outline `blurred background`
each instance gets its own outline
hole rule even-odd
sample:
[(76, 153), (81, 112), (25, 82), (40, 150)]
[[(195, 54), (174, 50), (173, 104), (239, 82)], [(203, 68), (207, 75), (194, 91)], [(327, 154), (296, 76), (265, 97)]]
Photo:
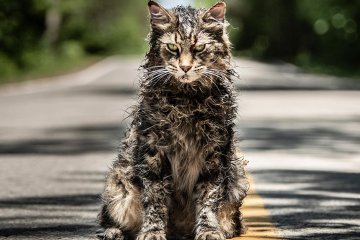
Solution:
[[(129, 0), (30, 0), (32, 1), (21, 0), (17, 1), (0, 1), (0, 82), (12, 81), (56, 74), (78, 68), (98, 60), (105, 56), (117, 54), (136, 55), (143, 55), (147, 48), (145, 39), (148, 32), (146, 0), (132, 0), (130, 5)], [(359, 78), (360, 72), (360, 25), (360, 1), (322, 0), (317, 1), (305, 0), (270, 0), (266, 1), (256, 0), (227, 0), (228, 8), (227, 16), (231, 25), (229, 29), (235, 55), (266, 61), (283, 61), (295, 64), (309, 71)], [(217, 1), (211, 0), (164, 1), (159, 1), (166, 7), (173, 7), (179, 3), (190, 4), (200, 7), (209, 7)]]

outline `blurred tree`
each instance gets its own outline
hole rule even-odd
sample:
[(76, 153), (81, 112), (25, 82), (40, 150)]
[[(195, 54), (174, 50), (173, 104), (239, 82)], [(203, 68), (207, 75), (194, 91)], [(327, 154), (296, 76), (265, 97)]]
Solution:
[(90, 53), (138, 53), (144, 50), (145, 43), (144, 39), (147, 31), (147, 25), (145, 24), (147, 11), (145, 2), (141, 0), (133, 0), (130, 5), (126, 0), (104, 0), (100, 1), (96, 0), (81, 0), (75, 4), (71, 1), (65, 1), (62, 5), (64, 17), (64, 23), (62, 28), (62, 32), (60, 37), (62, 41), (73, 40), (81, 42), (86, 51)]
[[(311, 64), (311, 60), (340, 67), (346, 69), (359, 69), (360, 65), (360, 1), (323, 0), (321, 1), (297, 0), (297, 13), (300, 19), (306, 21), (307, 27), (313, 30), (308, 34), (313, 38), (312, 49), (305, 45), (303, 51), (298, 53), (296, 61), (301, 64)], [(302, 37), (307, 38), (306, 35)]]
[(0, 79), (14, 77), (18, 72), (29, 71), (40, 69), (53, 68), (63, 62), (75, 61), (89, 54), (115, 54), (119, 53), (134, 54), (144, 52), (146, 48), (145, 38), (148, 28), (146, 21), (147, 12), (146, 1), (142, 0), (132, 0), (130, 5), (128, 0), (78, 0), (74, 1), (66, 0), (21, 0), (15, 1), (5, 0), (0, 2)]
[(0, 54), (2, 61), (0, 62), (0, 70), (4, 70), (1, 66), (1, 64), (7, 61), (14, 63), (14, 68), (20, 68), (24, 67), (24, 63), (22, 60), (22, 55), (27, 49), (36, 48), (38, 47), (38, 36), (42, 35), (45, 27), (44, 24), (43, 17), (45, 13), (44, 9), (38, 8), (37, 4), (33, 1), (0, 1)]
[(49, 2), (49, 7), (47, 8), (46, 15), (46, 22), (45, 39), (51, 46), (55, 44), (58, 39), (59, 35), (60, 27), (61, 27), (62, 15), (60, 9), (60, 0), (48, 0)]
[[(231, 24), (230, 33), (235, 52), (239, 55), (254, 57), (260, 59), (279, 59), (292, 62), (313, 69), (319, 68), (323, 71), (350, 75), (356, 71), (359, 75), (360, 63), (360, 1), (322, 0), (313, 1), (309, 0), (227, 0), (227, 15)], [(196, 0), (197, 6), (209, 7), (218, 0)]]

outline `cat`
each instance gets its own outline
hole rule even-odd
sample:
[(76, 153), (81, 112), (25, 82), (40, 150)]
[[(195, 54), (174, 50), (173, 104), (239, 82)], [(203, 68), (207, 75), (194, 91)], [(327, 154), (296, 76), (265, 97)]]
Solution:
[(151, 23), (151, 31), (148, 37), (150, 49), (142, 66), (144, 72), (140, 86), (139, 101), (132, 114), (133, 121), (116, 160), (107, 175), (105, 189), (102, 195), (103, 205), (99, 217), (99, 223), (104, 229), (102, 238), (108, 240), (134, 239), (139, 240), (157, 240), (190, 238), (198, 240), (221, 240), (239, 235), (244, 232), (240, 207), (247, 193), (248, 183), (245, 173), (243, 158), (238, 154), (234, 132), (234, 120), (236, 116), (236, 108), (232, 85), (232, 77), (235, 73), (231, 66), (231, 47), (226, 31), (227, 23), (225, 19), (226, 6), (224, 2), (219, 2), (209, 9), (196, 9), (189, 6), (179, 6), (167, 10), (154, 1), (148, 1)]

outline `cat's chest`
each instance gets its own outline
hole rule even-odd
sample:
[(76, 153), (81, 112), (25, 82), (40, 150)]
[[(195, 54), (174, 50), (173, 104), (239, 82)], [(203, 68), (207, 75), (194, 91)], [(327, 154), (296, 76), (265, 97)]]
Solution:
[(184, 124), (179, 126), (175, 129), (170, 130), (170, 138), (169, 147), (167, 153), (168, 158), (170, 162), (173, 181), (175, 190), (177, 190), (180, 192), (184, 192), (191, 193), (196, 182), (200, 174), (205, 163), (206, 156), (207, 152), (203, 147), (199, 140), (191, 130), (184, 128), (189, 128), (189, 126), (184, 126)]
[(217, 146), (223, 142), (226, 125), (227, 112), (221, 104), (214, 105), (207, 102), (200, 104), (194, 104), (194, 101), (187, 101), (174, 103), (170, 104), (168, 100), (161, 99), (152, 110), (152, 117), (154, 123), (161, 134), (163, 134), (162, 139), (165, 140), (168, 147), (169, 154), (178, 155), (182, 158), (188, 158), (192, 159), (197, 158), (203, 158)]

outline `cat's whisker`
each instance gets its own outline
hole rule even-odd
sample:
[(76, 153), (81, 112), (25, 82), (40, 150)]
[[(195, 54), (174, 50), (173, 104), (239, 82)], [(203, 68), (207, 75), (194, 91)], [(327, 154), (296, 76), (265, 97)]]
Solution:
[[(214, 81), (215, 80), (211, 78), (211, 74), (208, 79), (209, 79), (213, 86), (214, 85), (218, 91), (219, 94), (221, 94), (221, 92), (218, 86), (218, 84)], [(206, 75), (208, 74), (203, 74)]]
[(159, 69), (161, 70), (156, 70), (148, 73), (147, 76), (151, 78), (155, 76), (160, 74), (167, 73), (166, 69)]
[(218, 69), (208, 68), (207, 70), (210, 72), (215, 73), (224, 74), (224, 72), (222, 70)]
[(212, 76), (216, 77), (220, 79), (224, 79), (224, 77), (225, 76), (221, 75), (221, 73), (219, 73), (211, 71), (207, 71), (208, 74)]
[(169, 64), (168, 67), (173, 67), (171, 68), (177, 69), (177, 66), (172, 64)]
[(207, 72), (212, 75), (222, 79), (226, 79), (228, 80), (231, 78), (223, 72), (218, 70), (217, 71), (210, 69), (209, 68)]
[(165, 68), (158, 68), (160, 69), (151, 70), (147, 71), (147, 73), (151, 73), (156, 72), (164, 71), (167, 69)]
[(175, 74), (177, 70), (169, 70), (169, 73)]
[(164, 74), (161, 74), (154, 77), (148, 80), (150, 80), (152, 84), (152, 85), (156, 85), (162, 78), (162, 77), (166, 76), (165, 72)]
[(172, 75), (170, 73), (169, 76), (165, 79), (164, 84), (166, 83), (171, 79)]
[[(149, 79), (152, 84), (152, 85), (156, 85), (158, 82), (169, 74), (170, 76), (171, 78), (171, 76), (168, 71), (163, 71), (155, 75), (151, 78)], [(166, 78), (164, 82), (168, 81), (167, 80)]]
[(161, 68), (165, 68), (165, 66), (163, 65), (159, 65), (155, 66), (147, 67), (144, 69), (148, 69)]
[(152, 66), (154, 67), (150, 67), (143, 69), (143, 78), (145, 79), (150, 75), (154, 73), (163, 71), (165, 70), (164, 66)]
[(149, 77), (150, 75), (150, 77), (156, 74), (158, 74), (166, 71), (166, 69), (159, 69), (155, 70), (146, 72), (146, 74), (145, 75)]
[(166, 73), (165, 71), (160, 71), (158, 72), (151, 73), (147, 76), (150, 78), (152, 78), (158, 75), (160, 75)]

